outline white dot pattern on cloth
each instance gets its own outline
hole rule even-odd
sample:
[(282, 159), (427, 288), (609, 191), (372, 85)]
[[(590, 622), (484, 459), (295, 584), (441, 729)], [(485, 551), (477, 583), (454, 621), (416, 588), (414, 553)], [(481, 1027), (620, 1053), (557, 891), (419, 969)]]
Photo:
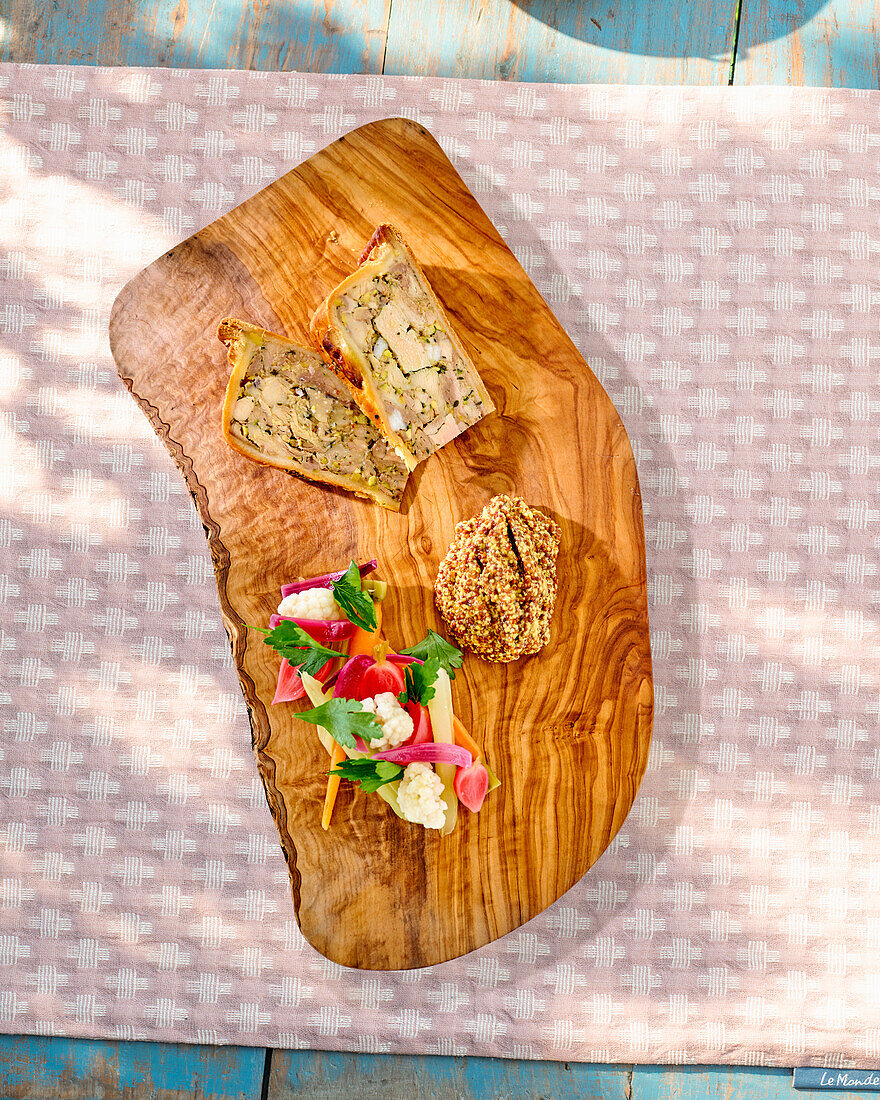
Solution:
[[(527, 86), (422, 79), (8, 66), (0, 67), (0, 381), (0, 646), (5, 674), (0, 689), (0, 1030), (169, 1040), (612, 1061), (863, 1064), (880, 1056), (880, 755), (874, 734), (880, 709), (880, 447), (880, 282), (880, 94), (825, 90)], [(110, 305), (122, 284), (153, 258), (346, 130), (391, 113), (413, 116), (434, 132), (611, 394), (634, 443), (644, 494), (657, 703), (651, 765), (620, 836), (584, 881), (528, 926), (461, 960), (411, 974), (359, 973), (328, 963), (304, 943), (293, 918), (284, 864), (251, 756), (248, 725), (216, 603), (211, 565), (199, 522), (172, 462), (117, 378), (106, 342)]]

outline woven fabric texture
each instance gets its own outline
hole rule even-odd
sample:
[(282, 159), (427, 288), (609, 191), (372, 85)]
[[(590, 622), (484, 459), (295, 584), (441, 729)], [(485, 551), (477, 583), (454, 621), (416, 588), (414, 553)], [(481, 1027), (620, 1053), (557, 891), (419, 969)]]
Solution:
[[(359, 1050), (610, 1061), (864, 1064), (880, 1057), (880, 757), (876, 734), (880, 700), (880, 280), (880, 94), (822, 90), (529, 86), (424, 79), (0, 66), (0, 714), (0, 1029), (15, 1032)], [(458, 961), (414, 973), (360, 973), (329, 964), (304, 943), (293, 917), (287, 874), (250, 750), (249, 727), (219, 615), (204, 535), (179, 474), (115, 374), (106, 336), (110, 307), (121, 285), (152, 259), (348, 129), (383, 115), (414, 116), (435, 134), (608, 390), (624, 420), (636, 453), (644, 495), (657, 708), (650, 766), (632, 813), (611, 848), (576, 888), (523, 929)]]

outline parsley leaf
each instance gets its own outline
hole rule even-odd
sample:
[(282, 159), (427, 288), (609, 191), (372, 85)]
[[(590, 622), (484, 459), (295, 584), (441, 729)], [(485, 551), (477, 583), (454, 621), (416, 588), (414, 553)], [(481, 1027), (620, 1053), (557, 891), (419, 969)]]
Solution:
[(369, 758), (343, 760), (337, 768), (328, 773), (360, 784), (364, 792), (374, 792), (387, 783), (393, 782), (401, 777), (404, 772), (403, 766), (384, 760), (376, 760)]
[(435, 657), (430, 657), (421, 665), (416, 663), (408, 664), (404, 667), (405, 683), (405, 690), (399, 694), (398, 698), (403, 707), (409, 699), (421, 704), (425, 704), (436, 695), (434, 685), (441, 665), (439, 659)]
[(296, 716), (310, 723), (321, 726), (341, 745), (348, 748), (356, 748), (355, 736), (359, 736), (369, 741), (381, 737), (382, 729), (374, 714), (364, 709), (360, 701), (335, 697), (310, 710), (300, 712)]
[(375, 606), (370, 595), (362, 590), (362, 579), (356, 562), (352, 560), (345, 572), (333, 585), (334, 597), (350, 622), (370, 632), (376, 631), (377, 619)]
[(282, 620), (271, 631), (256, 627), (251, 628), (265, 634), (264, 643), (279, 652), (292, 666), (315, 676), (329, 660), (339, 657), (344, 659), (345, 655), (322, 646), (313, 639), (306, 631), (290, 620)]
[(433, 630), (429, 630), (424, 640), (414, 646), (400, 651), (403, 655), (408, 655), (426, 661), (433, 659), (438, 660), (439, 666), (446, 670), (451, 680), (455, 679), (455, 669), (462, 667), (462, 653)]

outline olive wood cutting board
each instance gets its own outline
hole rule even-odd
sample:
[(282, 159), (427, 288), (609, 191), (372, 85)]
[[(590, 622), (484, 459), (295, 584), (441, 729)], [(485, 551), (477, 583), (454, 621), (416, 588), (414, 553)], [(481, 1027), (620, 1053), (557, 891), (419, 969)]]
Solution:
[[(607, 848), (633, 803), (648, 757), (653, 711), (642, 509), (635, 462), (623, 425), (604, 390), (435, 140), (415, 122), (394, 118), (371, 123), (341, 138), (157, 260), (126, 285), (114, 304), (109, 334), (119, 372), (183, 473), (208, 536), (221, 607), (251, 719), (253, 748), (289, 869), (295, 912), (304, 935), (321, 953), (340, 964), (369, 969), (405, 969), (450, 960), (510, 932), (546, 908), (577, 882)], [(375, 557), (390, 589), (384, 612), (385, 632), (395, 649), (416, 643), (430, 627), (445, 632), (433, 604), (433, 581), (457, 522), (474, 515), (497, 493), (516, 494), (553, 517), (562, 529), (558, 596), (549, 643), (539, 655), (503, 666), (467, 655), (453, 685), (455, 707), (503, 782), (476, 815), (463, 810), (449, 838), (397, 819), (379, 798), (342, 786), (329, 832), (319, 826), (329, 761), (312, 728), (294, 717), (299, 704), (271, 705), (280, 658), (245, 623), (265, 625), (278, 602), (281, 583)], [(416, 469), (398, 513), (252, 462), (227, 447), (220, 433), (220, 412), (228, 371), (216, 324), (227, 315), (249, 320), (306, 345), (311, 311), (353, 267), (377, 224), (387, 221), (400, 227), (476, 362), (498, 410)]]

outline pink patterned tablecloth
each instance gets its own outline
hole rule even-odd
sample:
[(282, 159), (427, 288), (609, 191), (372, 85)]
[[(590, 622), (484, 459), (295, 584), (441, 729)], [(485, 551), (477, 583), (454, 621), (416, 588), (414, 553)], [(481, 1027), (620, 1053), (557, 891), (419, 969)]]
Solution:
[[(302, 1047), (649, 1062), (870, 1063), (880, 1057), (880, 574), (880, 174), (880, 94), (825, 90), (527, 86), (454, 81), (224, 72), (22, 67), (0, 66), (0, 655), (0, 1030)], [(117, 378), (106, 341), (109, 309), (120, 286), (150, 260), (340, 134), (372, 118), (413, 115), (435, 133), (597, 373), (623, 416), (636, 452), (644, 493), (657, 699), (655, 739), (644, 786), (618, 839), (582, 882), (536, 921), (468, 957), (417, 973), (350, 972), (320, 958), (298, 934), (286, 874), (250, 749), (249, 729), (217, 607), (206, 543), (180, 476)]]

